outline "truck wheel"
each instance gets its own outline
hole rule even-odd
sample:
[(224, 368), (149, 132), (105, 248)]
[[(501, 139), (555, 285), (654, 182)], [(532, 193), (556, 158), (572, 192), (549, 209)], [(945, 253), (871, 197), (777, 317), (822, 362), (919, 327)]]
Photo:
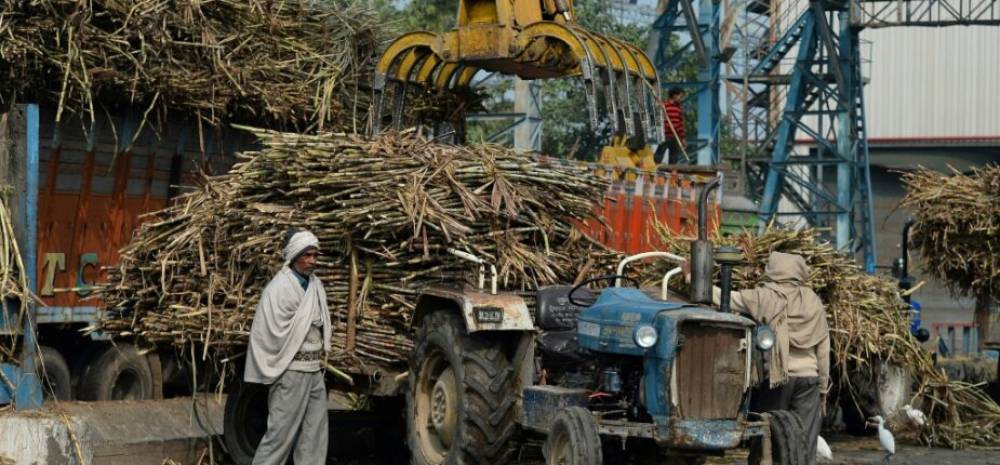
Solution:
[[(810, 463), (807, 459), (807, 448), (805, 442), (805, 434), (798, 416), (794, 412), (779, 410), (768, 413), (771, 441), (771, 460), (773, 465), (803, 465)], [(751, 449), (748, 461), (750, 465), (759, 465), (762, 461), (762, 448), (761, 439), (756, 439), (751, 445)]]
[(56, 349), (46, 346), (39, 346), (39, 350), (38, 354), (40, 359), (36, 361), (36, 369), (38, 370), (39, 376), (43, 381), (43, 394), (46, 401), (53, 399), (60, 401), (67, 401), (72, 400), (72, 388), (71, 384), (72, 380), (69, 367), (65, 359)]
[(514, 406), (517, 396), (513, 383), (514, 374), (506, 355), (501, 349), (502, 342), (493, 335), (466, 335), (462, 321), (448, 311), (436, 311), (426, 316), (414, 335), (415, 348), (410, 361), (411, 379), (406, 393), (408, 441), (414, 465), (430, 465), (475, 463), (481, 465), (505, 463), (511, 451), (511, 439), (515, 430)]
[(230, 458), (237, 465), (251, 465), (255, 451), (267, 429), (268, 405), (268, 386), (254, 383), (237, 382), (230, 385), (224, 412), (224, 420), (223, 439)]
[(85, 371), (84, 378), (81, 382), (79, 393), (81, 400), (99, 401), (112, 400), (148, 400), (153, 398), (153, 377), (146, 357), (140, 355), (135, 347), (130, 344), (119, 344), (108, 347), (92, 361)]
[(912, 390), (912, 376), (908, 370), (895, 364), (879, 362), (876, 368), (865, 367), (850, 374), (854, 392), (844, 391), (841, 396), (841, 405), (844, 424), (848, 433), (855, 436), (873, 436), (877, 430), (867, 425), (867, 419), (877, 415), (887, 418), (892, 418), (898, 414), (909, 400)]
[(554, 419), (552, 428), (543, 447), (546, 465), (603, 465), (601, 442), (597, 427), (592, 415), (589, 411), (581, 407), (569, 407), (560, 411)]

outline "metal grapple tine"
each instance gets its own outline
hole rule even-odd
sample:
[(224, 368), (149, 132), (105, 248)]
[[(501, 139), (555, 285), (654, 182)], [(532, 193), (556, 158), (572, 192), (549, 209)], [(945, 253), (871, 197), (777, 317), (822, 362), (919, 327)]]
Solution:
[(613, 133), (618, 133), (621, 129), (618, 119), (614, 116), (618, 113), (617, 106), (618, 108), (617, 101), (614, 90), (614, 71), (610, 67), (602, 69), (602, 81), (604, 84), (604, 94), (608, 109), (608, 114), (611, 121)]
[(402, 114), (407, 88), (407, 83), (404, 81), (396, 81), (396, 91), (394, 95), (394, 106), (392, 116), (393, 129), (400, 130), (402, 126)]
[(596, 96), (596, 89), (591, 72), (591, 66), (584, 66), (580, 65), (583, 71), (582, 75), (583, 79), (587, 104), (591, 127), (595, 129), (598, 125), (598, 118)]
[(382, 73), (376, 72), (374, 77), (373, 88), (374, 95), (373, 98), (374, 102), (372, 112), (372, 135), (376, 135), (381, 132), (381, 118), (384, 105), (384, 93), (386, 82), (386, 76)]
[(596, 86), (594, 83), (594, 59), (589, 48), (579, 32), (572, 27), (566, 27), (566, 31), (573, 36), (577, 43), (581, 46), (584, 56), (580, 57), (580, 63), (581, 75), (584, 85), (591, 127), (596, 128), (598, 124), (598, 116), (596, 100)]
[(607, 52), (603, 38), (599, 35), (579, 27), (570, 26), (574, 33), (587, 39), (584, 45), (591, 49), (591, 53), (598, 53), (600, 60), (603, 64), (598, 67), (606, 102), (608, 109), (609, 120), (611, 121), (613, 132), (616, 133), (621, 130), (620, 122), (616, 116), (618, 111), (619, 106), (618, 97), (615, 92), (616, 84), (616, 79), (613, 59)]

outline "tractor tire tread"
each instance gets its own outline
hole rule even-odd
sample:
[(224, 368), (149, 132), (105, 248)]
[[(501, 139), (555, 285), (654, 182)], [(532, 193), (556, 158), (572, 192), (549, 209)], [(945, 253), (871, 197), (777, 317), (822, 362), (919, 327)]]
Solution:
[[(514, 382), (514, 372), (506, 355), (491, 336), (479, 336), (465, 334), (463, 321), (455, 314), (445, 311), (438, 311), (428, 314), (416, 329), (414, 338), (415, 346), (410, 365), (416, 367), (434, 339), (438, 348), (455, 356), (460, 366), (453, 366), (459, 387), (460, 394), (457, 437), (445, 460), (444, 464), (495, 465), (506, 464), (513, 453), (513, 438), (517, 431), (514, 407), (517, 397)], [(410, 425), (409, 441), (414, 465), (428, 465), (417, 450), (419, 442)], [(408, 403), (412, 403), (412, 382), (407, 398)], [(408, 413), (412, 419), (412, 406), (407, 405)]]
[(602, 465), (603, 461), (602, 447), (599, 432), (590, 412), (586, 409), (581, 407), (570, 407), (564, 409), (557, 414), (553, 422), (549, 437), (544, 447), (547, 465), (552, 464), (550, 441), (554, 441), (560, 435), (565, 434), (569, 436), (569, 445), (572, 455), (572, 460), (566, 465)]

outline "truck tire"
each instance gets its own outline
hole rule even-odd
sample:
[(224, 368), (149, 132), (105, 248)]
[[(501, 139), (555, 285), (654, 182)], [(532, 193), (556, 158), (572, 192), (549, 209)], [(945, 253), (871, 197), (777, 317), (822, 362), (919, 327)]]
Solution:
[(543, 450), (546, 465), (602, 465), (603, 461), (601, 441), (596, 424), (591, 413), (587, 409), (580, 407), (568, 407), (560, 411), (556, 416), (544, 445)]
[(841, 406), (843, 419), (846, 431), (853, 436), (872, 436), (878, 431), (867, 423), (867, 419), (877, 415), (887, 419), (895, 417), (910, 399), (912, 390), (912, 375), (908, 370), (895, 364), (880, 361), (874, 368), (870, 367), (857, 370), (850, 374), (853, 390), (844, 390), (841, 396)]
[(40, 377), (43, 381), (43, 391), (44, 399), (48, 401), (53, 399), (59, 401), (68, 401), (72, 400), (72, 379), (69, 367), (65, 359), (56, 349), (46, 346), (38, 346), (38, 352), (39, 360), (36, 361), (36, 368)]
[(268, 405), (268, 386), (262, 384), (239, 382), (234, 382), (229, 388), (224, 413), (224, 419), (223, 440), (230, 458), (236, 465), (251, 465), (254, 453), (267, 429)]
[(139, 354), (136, 348), (130, 344), (117, 344), (106, 348), (102, 353), (92, 360), (86, 369), (78, 391), (81, 400), (95, 401), (118, 400), (146, 400), (153, 399), (153, 379), (150, 367), (145, 356)]
[(448, 311), (436, 311), (426, 316), (415, 332), (415, 347), (410, 360), (411, 381), (406, 389), (407, 441), (411, 451), (411, 464), (416, 465), (468, 464), (489, 465), (506, 463), (512, 451), (511, 439), (516, 429), (514, 409), (517, 393), (513, 383), (514, 373), (496, 335), (469, 335), (465, 333), (463, 322)]
[[(807, 460), (807, 451), (805, 434), (798, 416), (790, 411), (779, 410), (767, 413), (771, 437), (771, 459), (773, 465), (804, 465), (811, 462)], [(752, 442), (748, 463), (752, 465), (757, 465), (761, 463), (762, 450), (761, 439)]]

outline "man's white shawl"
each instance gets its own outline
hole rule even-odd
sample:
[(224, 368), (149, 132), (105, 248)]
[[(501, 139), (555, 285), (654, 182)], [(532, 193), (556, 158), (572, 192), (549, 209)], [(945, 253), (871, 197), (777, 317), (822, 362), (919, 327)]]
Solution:
[(314, 275), (310, 275), (307, 289), (303, 289), (289, 263), (308, 247), (318, 247), (318, 240), (310, 233), (304, 231), (294, 234), (284, 252), (286, 263), (265, 288), (256, 309), (251, 329), (244, 376), (246, 382), (272, 384), (284, 373), (301, 347), (318, 312), (323, 324), (323, 346), (325, 351), (329, 352), (332, 331), (325, 290), (320, 280)]

